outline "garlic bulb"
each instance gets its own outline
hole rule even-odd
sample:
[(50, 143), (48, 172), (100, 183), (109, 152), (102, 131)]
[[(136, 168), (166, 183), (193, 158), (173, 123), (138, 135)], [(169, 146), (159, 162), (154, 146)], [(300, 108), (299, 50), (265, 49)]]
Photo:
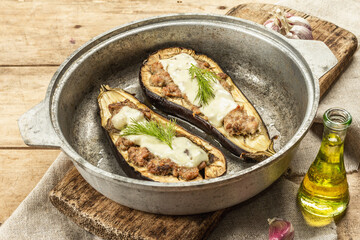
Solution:
[(274, 218), (272, 219), (268, 219), (269, 225), (270, 225), (269, 230), (269, 240), (292, 240), (294, 237), (294, 229), (291, 223), (287, 221), (278, 218)]
[(311, 26), (310, 26), (309, 22), (305, 19), (288, 13), (285, 14), (282, 10), (278, 9), (277, 9), (273, 15), (273, 18), (272, 18), (268, 20), (264, 23), (264, 26), (280, 33), (288, 38), (295, 39), (306, 39), (311, 40), (313, 39)]

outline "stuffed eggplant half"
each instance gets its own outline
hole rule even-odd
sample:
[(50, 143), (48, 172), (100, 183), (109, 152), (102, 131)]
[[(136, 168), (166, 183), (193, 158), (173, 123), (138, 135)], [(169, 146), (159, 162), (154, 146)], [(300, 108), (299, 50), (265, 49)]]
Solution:
[(260, 116), (252, 105), (227, 74), (222, 71), (218, 64), (208, 57), (204, 55), (197, 55), (193, 50), (177, 47), (160, 50), (148, 57), (141, 68), (140, 77), (140, 84), (145, 94), (152, 104), (162, 110), (183, 118), (216, 137), (225, 148), (245, 159), (249, 159), (262, 160), (274, 154), (273, 145), (266, 128)]
[(102, 127), (105, 128), (112, 142), (116, 148), (121, 161), (125, 161), (130, 166), (145, 179), (149, 179), (161, 182), (170, 182), (193, 181), (217, 177), (223, 175), (226, 171), (226, 160), (222, 153), (216, 148), (204, 140), (191, 134), (179, 126), (174, 122), (166, 119), (152, 111), (145, 105), (141, 103), (132, 95), (121, 89), (113, 89), (107, 86), (102, 86), (98, 98)]

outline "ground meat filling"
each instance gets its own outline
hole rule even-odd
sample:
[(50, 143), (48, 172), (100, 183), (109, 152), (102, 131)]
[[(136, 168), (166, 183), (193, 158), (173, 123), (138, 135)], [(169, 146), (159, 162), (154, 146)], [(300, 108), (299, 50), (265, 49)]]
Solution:
[(227, 132), (232, 135), (250, 135), (255, 134), (257, 130), (259, 125), (259, 121), (253, 116), (249, 116), (244, 108), (244, 106), (238, 106), (238, 107), (230, 112), (224, 119), (224, 127)]
[(179, 167), (175, 169), (175, 171), (174, 175), (177, 175), (183, 179), (188, 180), (190, 180), (196, 178), (199, 174), (199, 169), (197, 167), (189, 168), (181, 167)]
[(119, 137), (115, 145), (118, 147), (123, 151), (126, 151), (131, 147), (136, 145), (131, 141), (125, 138), (121, 137)]
[[(233, 110), (225, 116), (224, 121), (224, 127), (227, 132), (231, 135), (235, 136), (240, 135), (251, 135), (256, 133), (259, 125), (259, 121), (253, 116), (249, 116), (243, 106), (239, 106)], [(150, 79), (150, 85), (158, 87), (162, 87), (162, 92), (164, 96), (177, 97), (181, 97), (188, 101), (186, 95), (182, 95), (179, 88), (173, 81), (168, 73), (164, 70), (162, 65), (159, 61), (150, 65), (150, 71), (152, 75)], [(218, 79), (220, 83), (224, 88), (226, 90), (231, 93), (232, 87), (226, 80), (228, 77), (228, 75), (224, 73), (217, 73)], [(210, 63), (203, 61), (197, 60), (198, 68), (207, 69), (211, 69)], [(194, 115), (200, 115), (202, 114), (200, 110), (197, 106), (194, 105), (190, 108)], [(203, 116), (204, 119), (207, 120), (207, 116)]]
[(150, 81), (150, 85), (158, 87), (162, 87), (162, 93), (164, 96), (173, 97), (182, 97), (182, 93), (178, 87), (173, 81), (170, 76), (169, 73), (164, 70), (162, 65), (159, 61), (150, 65), (150, 71), (152, 75), (151, 74)]
[(142, 109), (137, 107), (134, 103), (127, 99), (125, 101), (109, 104), (108, 108), (112, 116), (111, 118), (109, 118), (106, 126), (104, 127), (109, 131), (117, 131), (119, 130), (115, 129), (112, 123), (112, 118), (115, 115), (120, 111), (122, 107), (127, 106), (131, 108), (136, 109), (142, 112), (146, 118), (150, 120), (151, 118), (151, 114), (149, 109)]
[(194, 167), (190, 168), (178, 166), (178, 165), (167, 158), (165, 159), (161, 159), (153, 155), (146, 147), (130, 146), (129, 148), (129, 144), (124, 141), (118, 141), (117, 144), (122, 150), (123, 148), (122, 144), (128, 144), (128, 151), (127, 149), (129, 161), (135, 165), (141, 167), (146, 167), (149, 172), (155, 175), (164, 176), (172, 175), (175, 177), (181, 178), (185, 180), (190, 180), (194, 179), (199, 176), (199, 171), (206, 167), (206, 162), (202, 162), (198, 167)]
[(173, 170), (176, 166), (175, 162), (174, 164), (170, 159), (163, 159), (153, 158), (155, 159), (151, 159), (147, 165), (147, 170), (148, 168), (149, 172), (155, 175), (160, 175), (164, 176), (168, 175), (172, 175), (173, 171)]
[(134, 163), (136, 166), (143, 167), (148, 165), (149, 160), (153, 159), (154, 157), (154, 156), (147, 148), (143, 147), (130, 147), (128, 150), (128, 155), (130, 162)]
[[(181, 178), (185, 180), (191, 180), (199, 176), (199, 171), (206, 167), (206, 162), (202, 162), (198, 167), (192, 168), (181, 167), (176, 164), (169, 159), (161, 159), (150, 152), (147, 148), (138, 146), (131, 141), (123, 137), (119, 137), (115, 145), (119, 150), (123, 151), (127, 151), (128, 155), (129, 162), (130, 162), (139, 167), (146, 167), (150, 173), (161, 176), (165, 176), (172, 175), (175, 177)], [(127, 106), (142, 111), (145, 116), (149, 119), (151, 119), (151, 115), (150, 110), (146, 109), (139, 109), (135, 104), (128, 100), (117, 103), (111, 104), (108, 106), (112, 117), (120, 111), (123, 106)], [(118, 131), (112, 124), (111, 117), (108, 121), (106, 128), (109, 131)]]

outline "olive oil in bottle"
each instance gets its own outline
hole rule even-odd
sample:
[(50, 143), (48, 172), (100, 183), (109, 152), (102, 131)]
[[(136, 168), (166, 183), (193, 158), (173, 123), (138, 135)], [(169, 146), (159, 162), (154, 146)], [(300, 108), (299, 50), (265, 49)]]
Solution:
[(324, 128), (323, 136), (321, 146), (316, 158), (310, 167), (302, 182), (298, 192), (297, 200), (302, 209), (314, 215), (322, 217), (334, 217), (343, 213), (346, 209), (349, 202), (349, 194), (343, 155), (345, 138), (347, 129), (350, 125), (352, 120), (351, 116), (346, 110), (338, 108), (334, 108), (326, 111), (323, 116)]

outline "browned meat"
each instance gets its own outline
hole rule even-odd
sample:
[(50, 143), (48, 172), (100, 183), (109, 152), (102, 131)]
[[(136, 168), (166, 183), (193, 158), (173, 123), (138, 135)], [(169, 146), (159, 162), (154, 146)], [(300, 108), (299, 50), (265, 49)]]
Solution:
[(174, 83), (168, 83), (166, 87), (162, 87), (164, 88), (162, 89), (165, 96), (178, 97), (182, 97), (181, 91), (180, 90), (176, 84)]
[(169, 73), (164, 70), (163, 67), (160, 62), (157, 62), (150, 65), (150, 68), (152, 75), (150, 78), (150, 84), (153, 86), (162, 87), (162, 91), (163, 96), (174, 97), (182, 97), (181, 91), (178, 87), (173, 81), (170, 76)]
[(204, 161), (200, 163), (198, 167), (199, 170), (201, 170), (205, 168), (206, 166), (206, 162)]
[(228, 77), (226, 73), (217, 73), (217, 74), (220, 78), (224, 80)]
[(224, 127), (227, 132), (232, 135), (244, 135), (253, 134), (257, 131), (259, 124), (258, 120), (253, 116), (249, 116), (244, 108), (244, 106), (238, 106), (238, 107), (230, 112), (224, 119)]
[(229, 92), (231, 92), (232, 86), (224, 80), (221, 80), (219, 81), (220, 83), (224, 88), (226, 90)]
[(200, 115), (198, 114), (202, 114), (201, 113), (200, 109), (196, 106), (192, 106), (191, 109), (193, 112), (193, 114)]
[(166, 86), (166, 81), (162, 78), (160, 77), (162, 76), (155, 74), (157, 75), (151, 75), (150, 80), (150, 85), (153, 86), (162, 87)]
[(197, 61), (199, 68), (205, 69), (210, 67), (210, 64), (208, 62), (198, 61)]
[(161, 176), (171, 175), (176, 164), (174, 163), (169, 159), (161, 159), (155, 158), (151, 160), (150, 160), (147, 166), (147, 170), (148, 169), (150, 173), (157, 175), (163, 175)]
[(118, 147), (120, 147), (121, 150), (125, 151), (129, 149), (130, 147), (136, 145), (133, 142), (125, 138), (121, 137), (119, 137), (116, 143), (117, 148)]
[(220, 83), (224, 88), (226, 90), (229, 92), (230, 92), (232, 88), (230, 84), (227, 82), (226, 81), (226, 80), (228, 76), (227, 74), (223, 73), (217, 73), (217, 75), (220, 79), (219, 80)]
[(180, 168), (176, 169), (176, 173), (174, 175), (176, 174), (177, 175), (181, 178), (185, 180), (191, 180), (195, 178), (199, 175), (199, 169), (196, 167), (191, 168), (179, 167)]
[(147, 148), (143, 147), (130, 147), (128, 150), (129, 161), (134, 163), (136, 165), (142, 167), (147, 165), (149, 160), (153, 158), (154, 158), (154, 156)]
[(199, 170), (200, 170), (206, 167), (206, 162), (202, 162), (198, 167), (188, 168), (184, 167), (180, 167), (169, 159), (161, 159), (157, 157), (150, 153), (148, 149), (144, 147), (134, 147), (132, 141), (125, 141), (119, 139), (117, 143), (119, 143), (120, 147), (124, 144), (123, 146), (128, 146), (128, 151), (129, 161), (134, 163), (136, 165), (142, 167), (146, 166), (151, 174), (164, 176), (168, 175), (172, 175), (175, 177), (179, 177), (185, 180), (191, 180), (199, 176)]
[(110, 132), (111, 131), (116, 130), (113, 125), (112, 121), (112, 117), (110, 118), (109, 118), (105, 127), (106, 130)]
[(150, 83), (152, 86), (163, 87), (167, 85), (168, 83), (172, 82), (172, 80), (168, 72), (167, 72), (163, 70), (161, 71), (160, 71), (150, 77)]
[(145, 110), (141, 109), (142, 112), (146, 118), (150, 120), (151, 118), (151, 113), (149, 109), (143, 109)]
[(109, 104), (109, 110), (112, 115), (111, 118), (109, 118), (106, 126), (105, 127), (106, 130), (111, 131), (117, 131), (119, 130), (115, 129), (112, 123), (112, 117), (118, 113), (122, 108), (123, 106), (127, 106), (131, 108), (136, 109), (142, 112), (146, 118), (150, 120), (151, 118), (151, 113), (149, 109), (141, 109), (137, 107), (134, 103), (127, 99), (126, 100), (122, 102), (112, 103), (114, 104)]
[(156, 62), (150, 65), (150, 72), (153, 74), (155, 74), (161, 71), (163, 71), (163, 67), (161, 63), (160, 62)]
[(121, 102), (114, 103), (110, 104), (109, 105), (108, 107), (111, 114), (114, 115), (118, 113), (121, 109), (123, 106), (127, 106), (135, 109), (138, 109), (136, 105), (132, 102), (130, 100), (126, 99), (125, 101)]

